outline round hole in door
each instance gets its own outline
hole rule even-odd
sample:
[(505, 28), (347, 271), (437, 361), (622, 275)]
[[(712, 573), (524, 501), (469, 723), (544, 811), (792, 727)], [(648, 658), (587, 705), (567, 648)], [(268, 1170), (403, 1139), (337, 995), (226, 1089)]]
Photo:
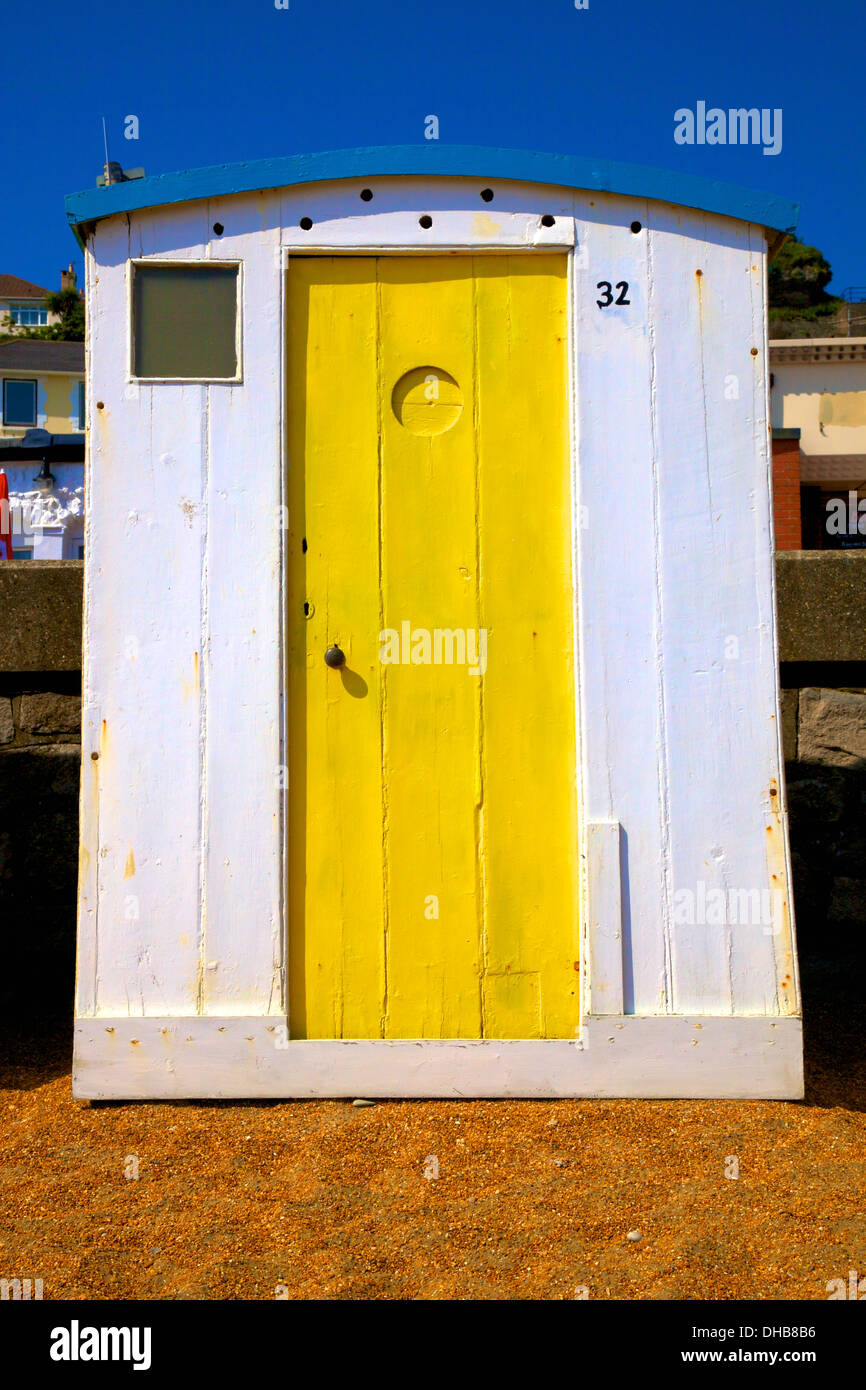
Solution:
[(432, 436), (444, 433), (459, 420), (463, 407), (462, 392), (454, 376), (437, 367), (425, 366), (410, 370), (397, 381), (392, 393), (392, 409), (397, 420), (408, 430), (417, 435)]

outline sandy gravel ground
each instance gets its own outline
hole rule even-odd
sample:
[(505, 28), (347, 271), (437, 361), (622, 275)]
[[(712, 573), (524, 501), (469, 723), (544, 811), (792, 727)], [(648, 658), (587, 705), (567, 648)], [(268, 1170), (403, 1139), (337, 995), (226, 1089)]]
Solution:
[(675, 1102), (392, 1102), (359, 1109), (346, 1102), (83, 1105), (70, 1097), (70, 1027), (27, 1028), (4, 1040), (7, 1057), (0, 1073), (0, 1277), (43, 1278), (45, 1299), (273, 1299), (281, 1285), (291, 1299), (572, 1299), (584, 1287), (591, 1299), (827, 1299), (827, 1280), (866, 1270), (866, 1094), (864, 981), (855, 961), (841, 959), (833, 966), (806, 962), (807, 1103)]

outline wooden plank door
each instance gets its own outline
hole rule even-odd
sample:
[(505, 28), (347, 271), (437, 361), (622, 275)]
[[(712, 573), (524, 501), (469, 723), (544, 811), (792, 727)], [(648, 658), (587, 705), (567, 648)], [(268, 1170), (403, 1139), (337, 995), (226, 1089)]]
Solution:
[[(288, 460), (289, 978), (291, 1035), (300, 1038), (573, 1038), (578, 1025), (577, 837), (571, 497), (567, 395), (567, 274), (564, 254), (292, 257), (288, 274)], [(342, 667), (326, 665), (325, 652), (336, 645), (346, 656)]]

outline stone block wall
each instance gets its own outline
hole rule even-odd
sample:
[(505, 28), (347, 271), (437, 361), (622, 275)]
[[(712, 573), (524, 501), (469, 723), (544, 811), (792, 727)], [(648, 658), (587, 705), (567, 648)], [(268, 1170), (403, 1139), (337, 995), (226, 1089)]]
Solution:
[(17, 1016), (35, 1011), (46, 1016), (68, 1011), (74, 974), (74, 950), (80, 750), (80, 678), (78, 673), (55, 672), (42, 675), (0, 673), (0, 912), (3, 922), (4, 962), (0, 977), (0, 1008)]
[(2, 619), (0, 650), (0, 919), (3, 925), (4, 964), (0, 974), (0, 1006), (7, 1015), (47, 1017), (70, 1011), (74, 975), (80, 737), (82, 563), (78, 562), (0, 562), (0, 612)]
[(835, 932), (861, 932), (866, 924), (866, 686), (840, 689), (815, 687), (783, 690), (783, 734), (798, 933), (802, 949), (818, 950), (824, 942), (830, 950)]

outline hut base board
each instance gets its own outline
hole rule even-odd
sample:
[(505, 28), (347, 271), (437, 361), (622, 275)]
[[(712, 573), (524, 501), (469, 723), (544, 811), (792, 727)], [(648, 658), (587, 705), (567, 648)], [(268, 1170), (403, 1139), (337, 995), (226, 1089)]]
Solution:
[(285, 1016), (245, 1017), (80, 1018), (76, 1022), (73, 1079), (74, 1095), (83, 1100), (132, 1100), (367, 1097), (372, 1098), (664, 1098), (799, 1099), (803, 1097), (802, 1021), (795, 1017), (592, 1016), (583, 1022), (579, 1039), (515, 1041), (435, 1040), (288, 1040)]

